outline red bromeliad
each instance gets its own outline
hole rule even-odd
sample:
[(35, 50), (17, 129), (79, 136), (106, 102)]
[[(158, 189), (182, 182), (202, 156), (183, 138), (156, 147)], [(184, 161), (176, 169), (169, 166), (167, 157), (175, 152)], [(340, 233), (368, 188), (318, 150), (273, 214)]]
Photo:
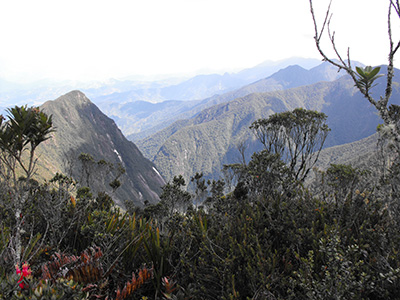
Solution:
[(22, 280), (25, 278), (31, 278), (31, 274), (32, 272), (30, 268), (28, 263), (25, 262), (22, 266), (22, 272), (18, 265), (15, 266), (17, 275), (20, 275), (20, 279), (18, 281), (19, 287), (23, 290), (26, 286), (25, 282)]

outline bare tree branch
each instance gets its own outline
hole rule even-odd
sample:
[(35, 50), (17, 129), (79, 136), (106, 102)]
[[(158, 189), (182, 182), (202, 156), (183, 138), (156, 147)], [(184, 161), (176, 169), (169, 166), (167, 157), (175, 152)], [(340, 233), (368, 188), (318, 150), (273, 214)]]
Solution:
[[(315, 37), (314, 37), (317, 49), (323, 58), (324, 61), (326, 61), (335, 66), (346, 71), (348, 75), (350, 75), (357, 88), (362, 94), (378, 111), (382, 119), (386, 125), (393, 125), (393, 121), (390, 117), (388, 107), (388, 102), (392, 94), (392, 85), (394, 73), (394, 56), (400, 47), (400, 39), (395, 46), (393, 41), (392, 30), (392, 21), (391, 12), (393, 8), (396, 12), (397, 15), (400, 19), (400, 7), (399, 0), (389, 0), (388, 19), (388, 36), (390, 45), (388, 59), (388, 65), (387, 69), (385, 94), (381, 96), (379, 100), (375, 100), (371, 94), (369, 89), (361, 84), (356, 72), (352, 69), (350, 55), (350, 49), (347, 50), (347, 63), (342, 57), (336, 46), (335, 37), (335, 32), (332, 33), (330, 27), (331, 17), (332, 19), (331, 8), (332, 0), (330, 1), (321, 30), (319, 32), (313, 6), (313, 1), (309, 0), (311, 14), (314, 23)], [(327, 34), (333, 50), (339, 62), (336, 61), (328, 57), (321, 46), (321, 40), (326, 28), (327, 28)], [(399, 135), (399, 133), (394, 132), (395, 137)], [(396, 137), (400, 141), (400, 137)]]

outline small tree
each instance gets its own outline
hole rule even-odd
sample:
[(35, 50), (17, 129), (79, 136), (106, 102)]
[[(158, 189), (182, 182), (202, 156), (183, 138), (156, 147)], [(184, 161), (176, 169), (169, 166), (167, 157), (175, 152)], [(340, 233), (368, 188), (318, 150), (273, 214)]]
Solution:
[[(50, 134), (54, 131), (52, 120), (52, 116), (48, 116), (42, 111), (35, 107), (27, 108), (27, 106), (15, 107), (8, 110), (9, 114), (7, 123), (2, 115), (0, 118), (0, 149), (1, 153), (0, 158), (1, 162), (5, 165), (5, 169), (12, 174), (12, 178), (15, 184), (17, 180), (17, 171), (19, 166), (22, 170), (22, 173), (27, 181), (32, 178), (35, 170), (36, 161), (35, 156), (35, 151), (39, 144), (50, 138)], [(28, 160), (23, 157), (24, 151), (28, 151)]]
[(338, 207), (343, 205), (347, 201), (371, 186), (370, 177), (369, 178), (370, 172), (359, 168), (355, 168), (350, 165), (340, 164), (331, 164), (327, 170), (325, 171), (315, 169), (316, 180), (314, 182), (314, 195), (329, 203), (334, 203)]
[(165, 211), (170, 218), (175, 212), (182, 211), (191, 203), (191, 198), (192, 198), (190, 193), (182, 189), (186, 184), (184, 179), (181, 175), (173, 177), (173, 180), (162, 187), (162, 192), (160, 196), (160, 204), (165, 207)]
[(260, 119), (254, 122), (250, 127), (263, 145), (267, 152), (278, 155), (288, 166), (293, 175), (295, 180), (303, 181), (317, 160), (320, 152), (326, 139), (327, 135), (330, 130), (325, 122), (327, 117), (324, 113), (300, 108), (294, 109), (296, 110), (273, 114), (268, 119)]
[[(0, 161), (3, 165), (0, 169), (5, 185), (8, 185), (8, 192), (11, 198), (10, 204), (15, 217), (15, 233), (10, 242), (11, 251), (14, 259), (15, 264), (20, 264), (22, 247), (21, 242), (21, 233), (23, 221), (22, 210), (26, 204), (29, 196), (29, 185), (36, 168), (35, 150), (42, 142), (50, 138), (50, 134), (54, 131), (52, 118), (36, 107), (16, 106), (8, 110), (7, 122), (4, 117), (0, 115)], [(27, 156), (23, 155), (27, 151)]]
[(194, 203), (196, 208), (203, 203), (207, 195), (207, 187), (205, 179), (203, 177), (203, 173), (200, 173), (196, 172), (196, 173), (190, 180), (195, 186), (195, 196)]
[(254, 153), (251, 160), (246, 168), (247, 174), (246, 182), (250, 193), (255, 194), (260, 194), (266, 196), (271, 196), (277, 191), (285, 190), (290, 181), (288, 169), (280, 158), (279, 154), (273, 154), (265, 150), (258, 153)]

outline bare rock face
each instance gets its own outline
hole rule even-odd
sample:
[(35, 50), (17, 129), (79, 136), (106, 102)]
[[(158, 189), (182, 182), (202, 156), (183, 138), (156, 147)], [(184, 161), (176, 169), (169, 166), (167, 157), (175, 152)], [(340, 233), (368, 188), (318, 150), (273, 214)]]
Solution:
[[(119, 179), (122, 184), (112, 195), (113, 199), (120, 204), (129, 201), (138, 206), (143, 206), (144, 202), (155, 203), (159, 201), (159, 194), (165, 182), (156, 169), (154, 164), (144, 157), (135, 144), (127, 140), (113, 121), (104, 114), (80, 91), (72, 91), (53, 101), (46, 102), (41, 107), (46, 114), (53, 115), (53, 120), (56, 130), (52, 138), (43, 143), (41, 147), (39, 160), (42, 168), (46, 169), (49, 176), (58, 172), (73, 176), (77, 180), (82, 177), (82, 168), (78, 163), (78, 156), (82, 153), (90, 154), (96, 162), (103, 160), (111, 163), (115, 166), (121, 165), (126, 171)], [(90, 176), (90, 187), (94, 192), (103, 190), (110, 191), (110, 187), (105, 177), (107, 173), (93, 167)], [(112, 178), (113, 172), (115, 176), (117, 171), (115, 167), (107, 172), (108, 178)]]

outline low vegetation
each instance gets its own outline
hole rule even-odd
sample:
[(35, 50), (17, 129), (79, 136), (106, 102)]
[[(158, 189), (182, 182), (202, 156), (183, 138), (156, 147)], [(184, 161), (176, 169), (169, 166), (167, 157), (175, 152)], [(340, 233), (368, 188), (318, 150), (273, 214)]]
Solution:
[[(399, 169), (394, 148), (382, 143), (384, 158), (390, 168), (379, 178), (373, 178), (370, 172), (345, 165), (332, 165), (325, 171), (316, 171), (316, 181), (306, 188), (305, 179), (312, 170), (329, 130), (324, 113), (301, 109), (277, 114), (254, 122), (251, 128), (264, 146), (264, 150), (254, 153), (250, 161), (225, 166), (226, 179), (207, 181), (197, 172), (190, 181), (195, 187), (192, 194), (185, 190), (186, 182), (182, 176), (177, 176), (163, 187), (159, 203), (139, 208), (127, 202), (124, 210), (115, 205), (110, 195), (104, 192), (94, 193), (86, 184), (91, 176), (99, 176), (82, 167), (81, 183), (60, 173), (46, 182), (35, 181), (35, 151), (42, 141), (52, 137), (52, 118), (36, 108), (16, 107), (9, 110), (8, 120), (2, 119), (0, 129), (0, 299), (397, 299), (400, 291), (400, 214), (397, 185)], [(116, 180), (111, 188), (116, 189), (120, 186)], [(81, 159), (91, 157), (87, 154), (82, 154)]]

